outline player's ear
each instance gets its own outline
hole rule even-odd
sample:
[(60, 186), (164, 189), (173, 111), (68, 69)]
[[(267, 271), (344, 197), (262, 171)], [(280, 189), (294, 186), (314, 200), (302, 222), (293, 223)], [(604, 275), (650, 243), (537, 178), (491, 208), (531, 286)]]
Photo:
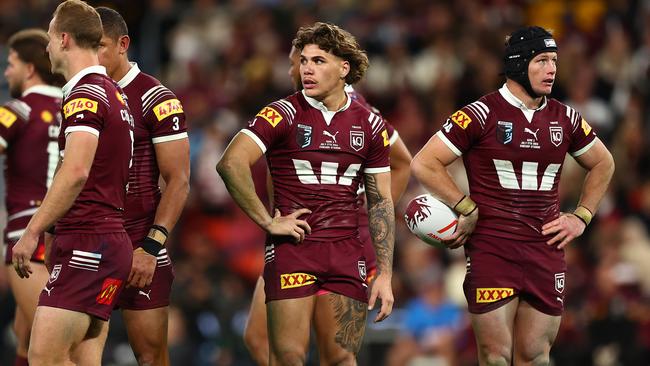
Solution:
[(341, 63), (340, 74), (340, 78), (344, 80), (350, 71), (350, 65), (348, 61), (344, 60)]
[(26, 63), (27, 74), (27, 78), (30, 79), (35, 75), (35, 65), (32, 63)]
[(127, 35), (123, 35), (118, 38), (118, 43), (119, 51), (120, 55), (127, 53), (130, 43), (130, 37)]

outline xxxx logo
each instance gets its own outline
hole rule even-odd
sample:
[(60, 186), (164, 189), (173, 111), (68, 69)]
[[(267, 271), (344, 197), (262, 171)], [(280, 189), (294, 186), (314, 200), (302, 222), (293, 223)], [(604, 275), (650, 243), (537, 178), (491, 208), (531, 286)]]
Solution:
[(461, 110), (456, 111), (451, 117), (451, 120), (461, 127), (462, 129), (466, 129), (469, 124), (470, 124), (472, 120), (466, 113)]
[(310, 274), (304, 273), (291, 273), (287, 274), (281, 274), (280, 278), (281, 282), (281, 289), (286, 289), (299, 287), (312, 284), (317, 280), (316, 276)]
[(259, 112), (256, 116), (261, 117), (274, 127), (280, 122), (281, 122), (283, 118), (282, 117), (279, 113), (278, 111), (271, 107), (265, 107), (264, 109)]
[(511, 288), (476, 288), (476, 303), (490, 303), (498, 301), (509, 297), (514, 294), (514, 290)]

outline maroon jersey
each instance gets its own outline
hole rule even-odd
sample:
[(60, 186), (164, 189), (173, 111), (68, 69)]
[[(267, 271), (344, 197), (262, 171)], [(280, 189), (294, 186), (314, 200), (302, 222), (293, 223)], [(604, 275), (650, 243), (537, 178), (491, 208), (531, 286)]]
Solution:
[[(129, 107), (134, 118), (134, 147), (127, 196), (125, 218), (125, 226), (129, 233), (132, 226), (146, 226), (146, 231), (152, 225), (161, 194), (158, 184), (160, 174), (153, 144), (187, 138), (185, 116), (181, 103), (173, 93), (153, 77), (140, 71), (136, 63), (132, 63), (131, 69), (118, 83), (126, 95)], [(134, 247), (138, 245), (136, 238), (132, 238)]]
[(123, 215), (130, 162), (132, 153), (133, 143), (132, 117), (121, 88), (107, 76), (104, 66), (92, 66), (81, 71), (76, 75), (63, 87), (64, 97), (62, 113), (63, 121), (59, 138), (59, 147), (65, 160), (66, 137), (71, 133), (81, 131), (95, 134), (98, 138), (98, 145), (88, 178), (81, 192), (68, 212), (56, 224), (56, 233), (100, 233), (123, 232)]
[(437, 135), (458, 156), (462, 155), (467, 172), (471, 197), (479, 206), (479, 220), (473, 235), (485, 234), (507, 239), (537, 241), (550, 239), (541, 235), (541, 226), (559, 216), (558, 186), (562, 165), (568, 151), (574, 158), (587, 151), (596, 141), (595, 133), (578, 112), (554, 99), (545, 99), (543, 105), (535, 110), (528, 109), (504, 85), (499, 91), (488, 94), (451, 115)]
[(358, 218), (357, 190), (363, 173), (374, 173), (389, 172), (389, 138), (382, 118), (351, 98), (340, 111), (328, 111), (321, 103), (298, 92), (282, 100), (276, 101), (263, 108), (242, 132), (251, 137), (266, 155), (273, 182), (275, 207), (285, 215), (304, 206), (313, 212), (306, 218), (313, 231), (305, 240), (328, 241), (358, 235)]
[(31, 217), (35, 213), (50, 185), (58, 162), (59, 151), (57, 141), (61, 117), (60, 113), (62, 93), (60, 88), (43, 85), (39, 85), (25, 90), (21, 98), (9, 102), (0, 108), (0, 145), (6, 150), (5, 170), (6, 192), (7, 226), (5, 230), (5, 242), (12, 242), (20, 238)]

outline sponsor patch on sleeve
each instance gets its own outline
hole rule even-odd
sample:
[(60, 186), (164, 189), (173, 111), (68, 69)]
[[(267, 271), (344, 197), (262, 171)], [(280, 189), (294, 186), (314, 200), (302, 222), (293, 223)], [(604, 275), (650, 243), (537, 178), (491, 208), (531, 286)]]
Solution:
[(463, 129), (466, 129), (468, 125), (472, 122), (472, 120), (466, 113), (461, 110), (456, 111), (453, 115), (452, 113), (451, 120), (454, 122), (460, 127)]
[(384, 146), (389, 146), (390, 144), (390, 140), (388, 136), (388, 132), (385, 128), (382, 132), (382, 134)]
[(72, 115), (76, 113), (84, 111), (88, 111), (93, 113), (97, 113), (98, 102), (87, 98), (77, 98), (72, 100), (65, 104), (63, 108), (64, 116), (67, 119)]
[(281, 115), (278, 111), (271, 107), (267, 106), (259, 112), (256, 116), (256, 117), (260, 117), (267, 121), (272, 127), (276, 127), (278, 123), (282, 121), (283, 117)]
[(592, 128), (586, 121), (584, 118), (583, 118), (581, 122), (581, 126), (586, 137), (591, 132)]
[(159, 122), (167, 117), (172, 115), (184, 113), (183, 108), (181, 102), (177, 99), (169, 99), (157, 105), (153, 108), (154, 113), (156, 116)]
[(16, 114), (15, 114), (10, 110), (4, 107), (0, 107), (0, 123), (6, 127), (6, 128), (10, 128), (16, 120), (17, 118)]

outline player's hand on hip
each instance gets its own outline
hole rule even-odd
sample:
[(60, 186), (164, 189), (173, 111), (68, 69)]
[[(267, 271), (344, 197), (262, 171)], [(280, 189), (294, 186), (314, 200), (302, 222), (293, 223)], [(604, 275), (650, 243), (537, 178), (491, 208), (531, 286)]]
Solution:
[(12, 249), (12, 264), (19, 277), (24, 278), (28, 278), (32, 272), (30, 260), (38, 244), (39, 236), (26, 231)]
[(377, 300), (381, 300), (381, 307), (377, 315), (374, 320), (374, 322), (380, 322), (387, 318), (392, 312), (394, 302), (394, 298), (392, 290), (392, 275), (390, 274), (380, 273), (375, 279), (372, 285), (369, 301), (369, 310), (373, 309)]
[(476, 226), (478, 220), (479, 214), (479, 209), (477, 208), (467, 216), (460, 215), (458, 219), (458, 223), (455, 231), (453, 235), (446, 239), (441, 240), (442, 243), (446, 245), (450, 249), (455, 249), (460, 247), (464, 245), (467, 241), (473, 232)]
[(561, 213), (558, 218), (542, 226), (542, 235), (548, 235), (555, 234), (551, 239), (547, 241), (547, 245), (556, 245), (558, 249), (562, 249), (572, 241), (575, 238), (579, 236), (585, 231), (586, 225), (583, 221), (573, 214), (569, 213)]
[(301, 208), (283, 217), (278, 209), (275, 210), (275, 214), (270, 225), (267, 228), (268, 233), (273, 236), (290, 236), (298, 243), (303, 241), (306, 235), (311, 234), (311, 229), (307, 221), (299, 219), (299, 217), (305, 214), (310, 214), (312, 211), (306, 208)]
[(151, 284), (157, 263), (157, 257), (146, 252), (141, 248), (137, 248), (133, 253), (132, 267), (127, 282), (127, 287), (143, 288)]

